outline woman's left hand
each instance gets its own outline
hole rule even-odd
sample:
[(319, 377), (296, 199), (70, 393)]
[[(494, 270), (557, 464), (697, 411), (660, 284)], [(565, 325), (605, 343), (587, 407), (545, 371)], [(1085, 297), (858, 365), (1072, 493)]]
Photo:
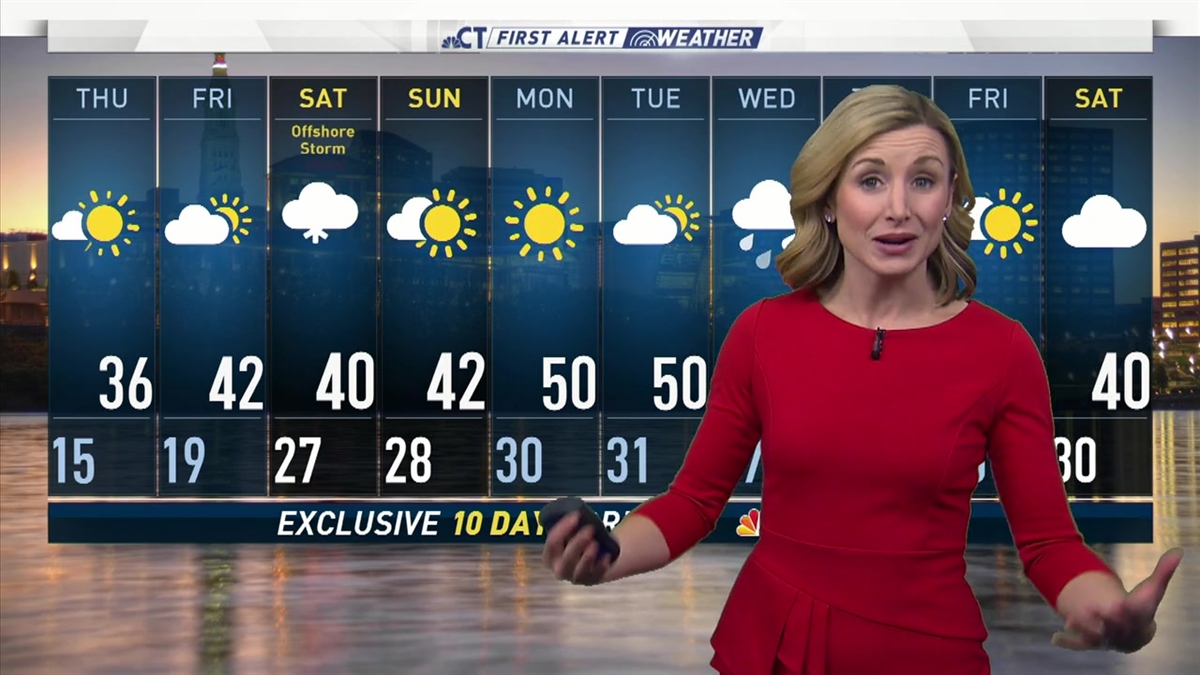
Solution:
[(1156, 631), (1155, 614), (1165, 594), (1167, 587), (1183, 556), (1182, 549), (1173, 549), (1162, 555), (1151, 575), (1126, 593), (1117, 579), (1081, 578), (1070, 583), (1082, 582), (1069, 592), (1072, 597), (1069, 607), (1060, 602), (1060, 609), (1066, 621), (1065, 630), (1055, 634), (1051, 642), (1057, 646), (1074, 650), (1109, 649), (1125, 653), (1135, 652), (1150, 642)]

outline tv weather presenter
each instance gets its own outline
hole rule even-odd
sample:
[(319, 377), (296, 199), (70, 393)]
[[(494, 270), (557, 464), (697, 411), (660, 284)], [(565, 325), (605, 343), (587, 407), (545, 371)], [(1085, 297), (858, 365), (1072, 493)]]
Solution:
[(612, 532), (623, 551), (615, 562), (598, 555), (590, 533), (569, 516), (548, 532), (543, 558), (558, 578), (589, 586), (662, 568), (710, 534), (761, 438), (763, 472), (761, 536), (738, 576), (712, 638), (714, 668), (723, 675), (990, 674), (981, 609), (965, 577), (966, 536), (979, 465), (987, 458), (1027, 577), (1065, 622), (1051, 640), (1064, 648), (1136, 651), (1153, 639), (1155, 613), (1183, 553), (1167, 551), (1152, 574), (1130, 590), (1083, 541), (1073, 519), (1057, 465), (1049, 388), (1040, 352), (1022, 325), (972, 299), (977, 269), (967, 254), (974, 197), (961, 144), (949, 118), (927, 98), (895, 86), (864, 87), (844, 100), (805, 144), (791, 171), (791, 210), (797, 234), (775, 262), (791, 292), (755, 303), (738, 316), (719, 353), (705, 417), (669, 490), (641, 505)]

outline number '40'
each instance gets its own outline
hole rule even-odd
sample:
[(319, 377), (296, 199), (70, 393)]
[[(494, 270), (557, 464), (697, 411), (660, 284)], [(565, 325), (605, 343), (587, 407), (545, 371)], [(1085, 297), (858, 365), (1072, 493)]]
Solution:
[(1123, 401), (1126, 408), (1133, 410), (1142, 410), (1148, 405), (1150, 397), (1150, 366), (1149, 359), (1145, 353), (1131, 352), (1124, 358), (1123, 369), (1119, 372), (1117, 354), (1109, 351), (1104, 357), (1092, 391), (1092, 401), (1106, 403), (1108, 410), (1116, 410), (1119, 403)]

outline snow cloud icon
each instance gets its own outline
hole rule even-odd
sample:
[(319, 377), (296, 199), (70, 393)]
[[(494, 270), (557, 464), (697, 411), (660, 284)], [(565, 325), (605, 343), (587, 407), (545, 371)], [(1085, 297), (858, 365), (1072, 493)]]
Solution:
[(633, 207), (628, 213), (627, 217), (616, 224), (613, 229), (613, 238), (619, 243), (625, 245), (663, 245), (671, 243), (676, 237), (679, 231), (679, 222), (671, 216), (660, 212), (650, 205), (642, 204)]
[(321, 182), (314, 182), (305, 186), (301, 191), (298, 198), (287, 203), (282, 210), (282, 219), (289, 228), (302, 231), (305, 238), (310, 239), (315, 244), (328, 237), (328, 231), (349, 229), (356, 221), (359, 214), (358, 205), (352, 197), (338, 193), (328, 184)]
[(1107, 195), (1097, 195), (1088, 199), (1081, 208), (1080, 213), (1072, 216), (1065, 221), (1062, 231), (1063, 237), (1067, 244), (1075, 248), (1133, 248), (1144, 240), (1147, 232), (1147, 223), (1145, 217), (1135, 209), (1122, 207), (1116, 199)]

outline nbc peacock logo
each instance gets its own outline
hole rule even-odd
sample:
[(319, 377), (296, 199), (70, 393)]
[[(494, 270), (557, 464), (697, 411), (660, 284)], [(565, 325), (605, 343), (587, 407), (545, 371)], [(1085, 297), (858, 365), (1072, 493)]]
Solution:
[(737, 535), (743, 537), (758, 537), (760, 529), (760, 510), (756, 508), (752, 508), (745, 514), (740, 517), (738, 526), (736, 530)]

